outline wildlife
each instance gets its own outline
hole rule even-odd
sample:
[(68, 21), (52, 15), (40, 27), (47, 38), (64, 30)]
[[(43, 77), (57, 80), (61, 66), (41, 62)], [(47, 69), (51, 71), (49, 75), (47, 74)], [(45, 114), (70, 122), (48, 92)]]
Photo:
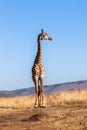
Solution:
[(51, 42), (52, 38), (45, 32), (43, 31), (45, 30), (41, 29), (41, 33), (39, 34), (37, 39), (38, 47), (38, 48), (35, 60), (34, 59), (34, 63), (32, 69), (32, 79), (34, 83), (35, 87), (35, 94), (36, 92), (35, 99), (35, 105), (34, 106), (35, 108), (40, 107), (45, 107), (44, 94), (44, 83), (45, 71), (44, 67), (42, 63), (42, 40), (50, 40)]

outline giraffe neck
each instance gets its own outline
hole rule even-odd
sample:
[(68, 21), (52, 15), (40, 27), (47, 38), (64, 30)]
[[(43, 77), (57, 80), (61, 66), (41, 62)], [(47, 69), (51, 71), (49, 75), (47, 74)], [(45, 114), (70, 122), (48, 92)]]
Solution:
[(40, 37), (38, 35), (38, 49), (37, 54), (35, 59), (35, 63), (38, 64), (42, 63), (42, 46)]

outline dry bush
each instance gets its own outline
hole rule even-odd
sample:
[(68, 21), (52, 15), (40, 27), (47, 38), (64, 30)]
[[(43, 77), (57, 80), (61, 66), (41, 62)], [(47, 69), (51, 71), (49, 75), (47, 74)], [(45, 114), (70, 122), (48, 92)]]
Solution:
[[(49, 106), (54, 106), (65, 105), (80, 104), (86, 104), (87, 102), (87, 92), (86, 90), (84, 91), (76, 91), (64, 92), (51, 94), (47, 94), (45, 95), (46, 105)], [(15, 97), (5, 98), (0, 98), (0, 108), (5, 108), (20, 109), (25, 109), (29, 108), (34, 107), (35, 97), (36, 96), (23, 96), (19, 97)]]

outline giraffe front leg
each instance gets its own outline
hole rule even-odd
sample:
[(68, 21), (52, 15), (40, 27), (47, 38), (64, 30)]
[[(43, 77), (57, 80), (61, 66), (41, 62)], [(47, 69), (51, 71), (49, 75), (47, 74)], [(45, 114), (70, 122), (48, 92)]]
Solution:
[(41, 88), (40, 89), (41, 93), (40, 97), (41, 95), (40, 99), (41, 97), (41, 107), (45, 107), (44, 94), (44, 78), (41, 78), (40, 81)]
[(36, 76), (34, 81), (35, 85), (35, 92), (36, 94), (35, 99), (35, 103), (34, 107), (37, 108), (38, 106), (38, 78)]

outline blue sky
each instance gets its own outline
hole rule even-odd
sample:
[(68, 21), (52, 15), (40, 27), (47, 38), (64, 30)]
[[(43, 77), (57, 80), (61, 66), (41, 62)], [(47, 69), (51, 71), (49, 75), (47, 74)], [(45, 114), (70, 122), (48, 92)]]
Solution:
[(30, 87), (34, 86), (31, 76), (31, 70), (33, 63), (37, 50), (37, 36), (40, 32), (42, 28), (54, 39), (50, 42), (51, 41), (43, 41), (42, 45), (43, 49), (43, 64), (45, 68), (46, 74), (45, 80), (45, 84), (51, 84), (81, 80), (87, 80), (87, 0), (43, 0), (45, 1), (37, 0), (0, 0), (0, 90), (11, 90), (23, 88)]

